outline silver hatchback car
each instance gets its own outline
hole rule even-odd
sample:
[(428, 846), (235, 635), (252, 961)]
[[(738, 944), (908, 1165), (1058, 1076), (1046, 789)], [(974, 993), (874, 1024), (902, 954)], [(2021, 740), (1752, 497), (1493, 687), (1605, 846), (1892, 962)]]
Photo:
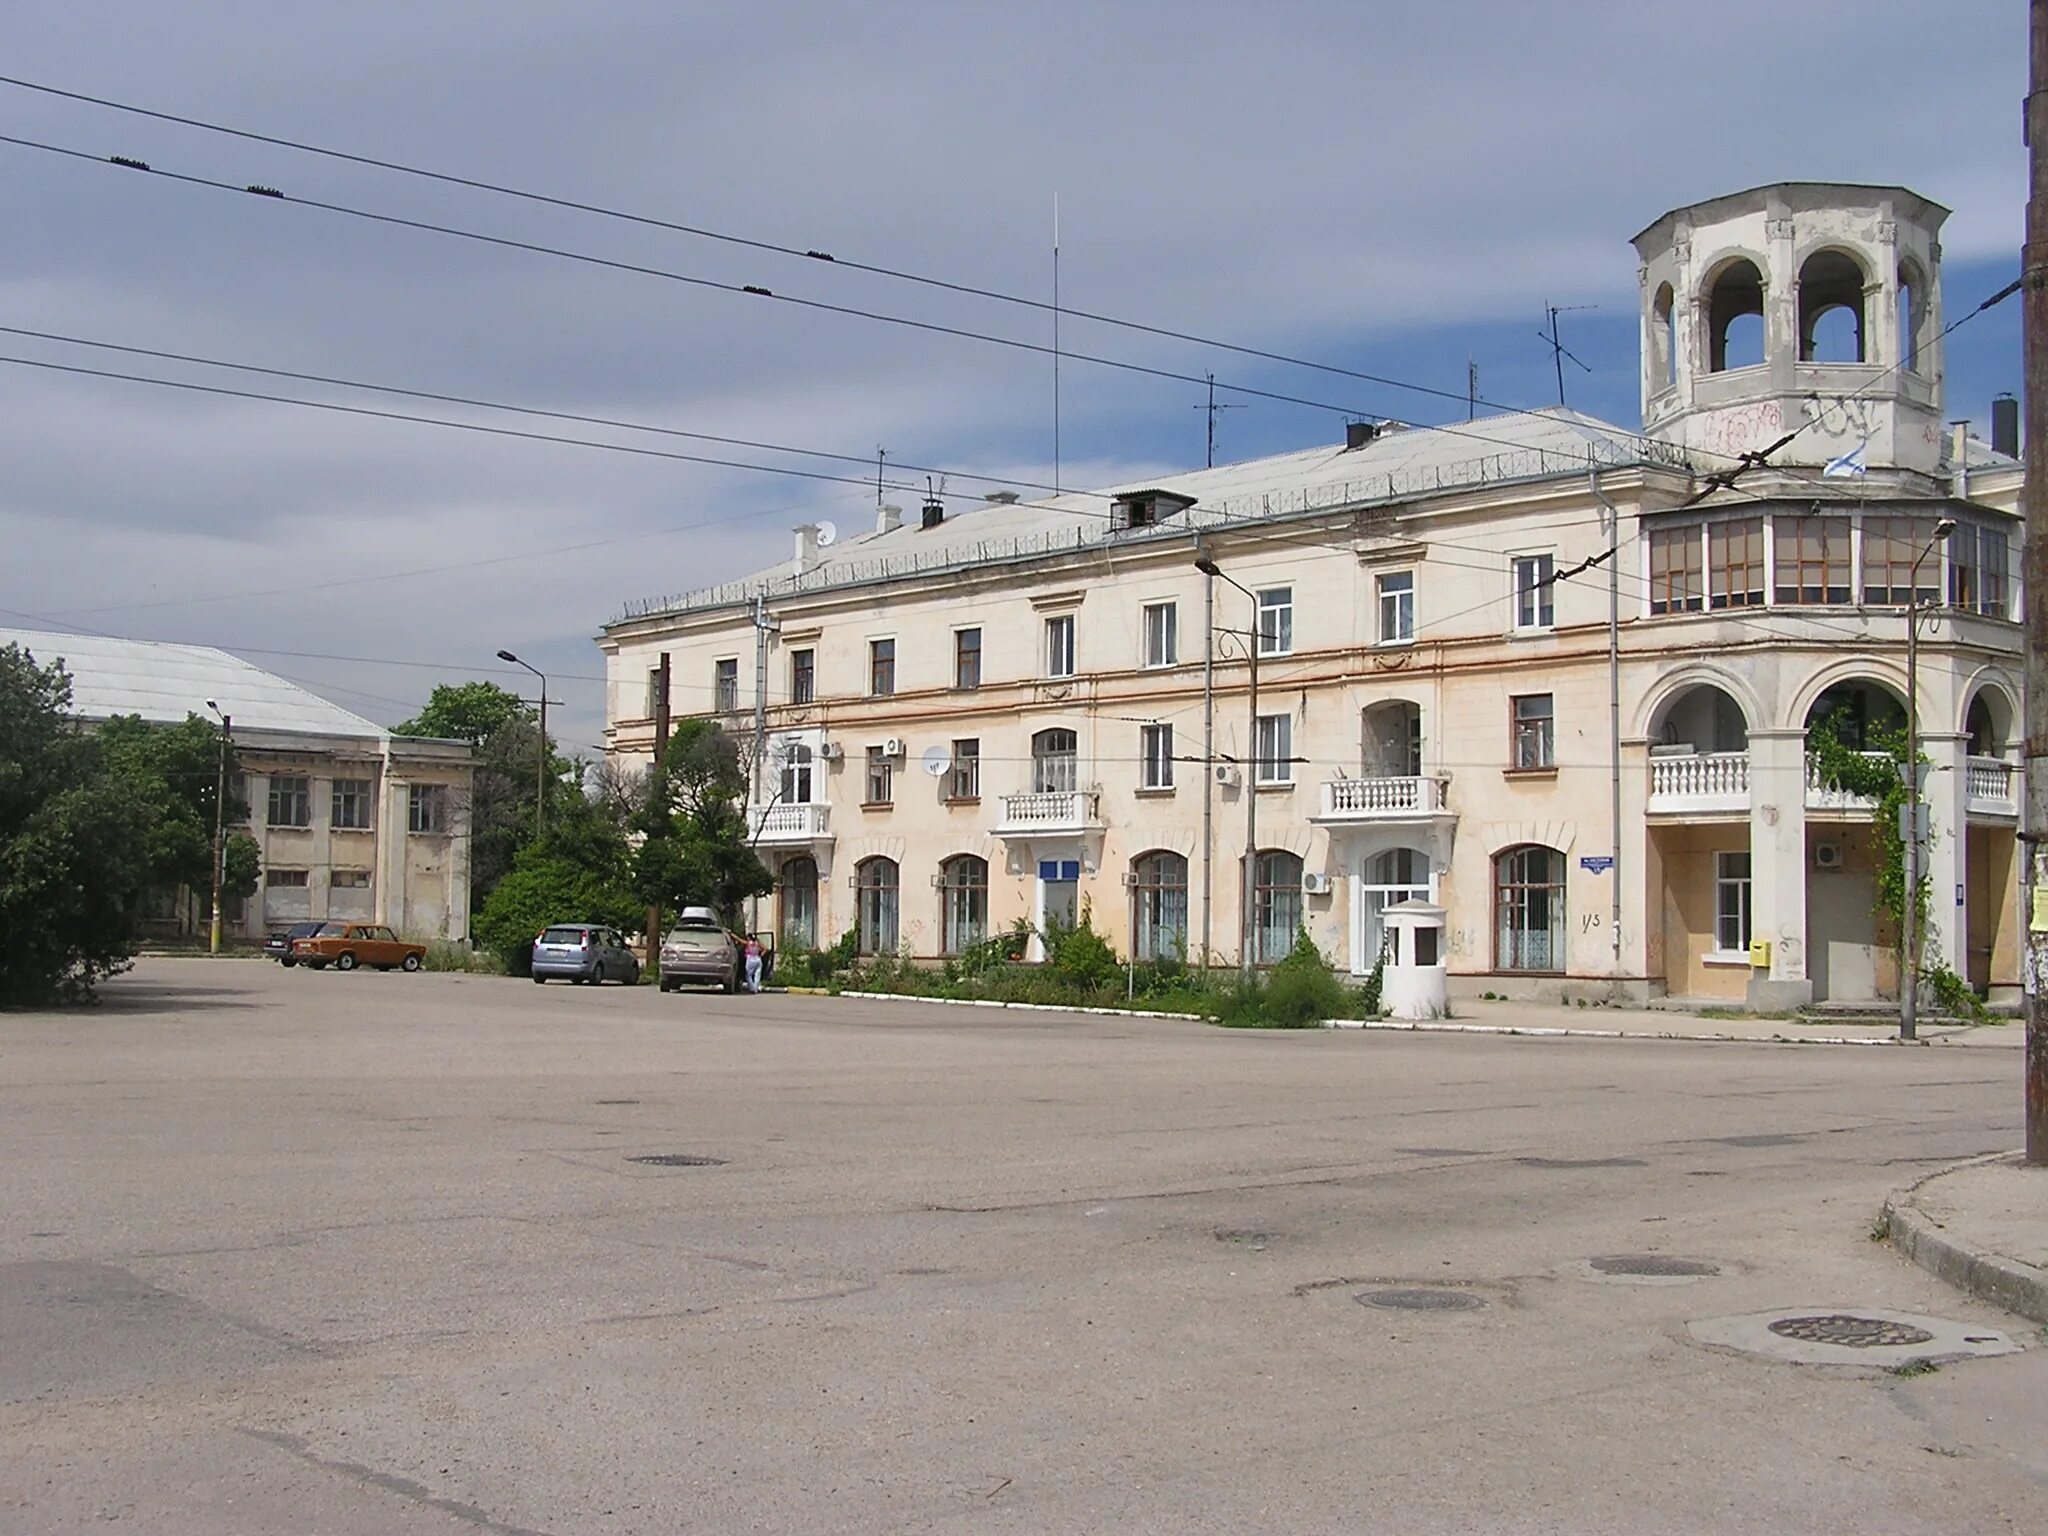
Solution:
[(551, 979), (568, 979), (577, 984), (601, 984), (608, 980), (634, 985), (639, 981), (641, 966), (616, 929), (603, 925), (579, 923), (549, 925), (534, 941), (530, 972), (536, 985)]

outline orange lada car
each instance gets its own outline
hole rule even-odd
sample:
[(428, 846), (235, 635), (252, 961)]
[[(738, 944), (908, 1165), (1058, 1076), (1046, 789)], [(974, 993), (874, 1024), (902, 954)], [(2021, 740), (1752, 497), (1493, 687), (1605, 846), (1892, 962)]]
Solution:
[(387, 972), (395, 967), (411, 973), (420, 970), (426, 953), (426, 946), (401, 940), (387, 925), (329, 920), (321, 925), (314, 934), (292, 940), (292, 956), (298, 964), (317, 970), (330, 964), (344, 972), (365, 964)]

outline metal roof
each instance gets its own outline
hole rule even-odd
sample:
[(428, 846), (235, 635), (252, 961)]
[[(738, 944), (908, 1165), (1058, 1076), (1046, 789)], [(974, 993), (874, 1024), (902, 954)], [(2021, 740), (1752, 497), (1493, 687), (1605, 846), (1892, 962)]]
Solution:
[[(1385, 425), (1373, 442), (1350, 450), (1340, 442), (1239, 463), (1135, 480), (1126, 485), (1012, 503), (955, 504), (937, 527), (922, 528), (914, 508), (899, 528), (844, 537), (818, 552), (816, 563), (798, 574), (787, 561), (722, 585), (629, 603), (616, 623), (749, 601), (753, 595), (783, 596), (1045, 554), (1111, 541), (1124, 544), (1199, 528), (1221, 528), (1315, 510), (1393, 502), (1444, 490), (1584, 473), (1591, 467), (1653, 463), (1682, 468), (1686, 462), (1677, 448), (1564, 407), (1434, 426)], [(1138, 531), (1111, 527), (1111, 500), (1139, 491), (1168, 493), (1191, 502), (1189, 509)]]
[(60, 660), (72, 679), (72, 712), (92, 722), (132, 714), (154, 722), (177, 723), (194, 714), (206, 717), (210, 699), (243, 730), (380, 740), (392, 734), (381, 726), (224, 651), (210, 647), (99, 636), (0, 628), (0, 647), (18, 644), (42, 664)]

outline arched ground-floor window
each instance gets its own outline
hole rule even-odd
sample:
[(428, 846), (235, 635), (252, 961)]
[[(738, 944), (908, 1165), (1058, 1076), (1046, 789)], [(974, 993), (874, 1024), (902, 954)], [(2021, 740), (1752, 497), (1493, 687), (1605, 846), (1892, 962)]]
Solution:
[(786, 859), (779, 868), (777, 883), (778, 931), (782, 944), (789, 949), (816, 949), (818, 941), (818, 912), (819, 872), (815, 860), (805, 854)]
[(1556, 850), (1538, 845), (1523, 845), (1505, 851), (1495, 858), (1496, 918), (1495, 969), (1555, 973), (1565, 969), (1566, 951), (1565, 855)]
[(1303, 861), (1295, 854), (1282, 850), (1264, 850), (1257, 855), (1254, 866), (1254, 960), (1261, 964), (1274, 964), (1292, 951), (1302, 924), (1302, 895)]
[(869, 955), (895, 953), (899, 943), (899, 870), (895, 861), (879, 856), (863, 860), (856, 868), (857, 909), (860, 953)]
[(1132, 861), (1132, 955), (1140, 963), (1185, 956), (1187, 946), (1188, 863), (1178, 852), (1156, 851), (1141, 855)]
[(988, 885), (988, 863), (981, 858), (973, 855), (959, 855), (941, 864), (940, 881), (942, 904), (942, 953), (957, 956), (987, 938)]

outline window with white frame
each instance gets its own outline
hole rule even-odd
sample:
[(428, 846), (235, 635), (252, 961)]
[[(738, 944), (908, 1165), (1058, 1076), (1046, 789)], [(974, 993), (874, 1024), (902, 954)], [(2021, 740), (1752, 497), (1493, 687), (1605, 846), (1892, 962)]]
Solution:
[(1257, 593), (1257, 639), (1259, 654), (1264, 656), (1289, 654), (1293, 648), (1293, 610), (1292, 587), (1261, 588)]
[(1378, 601), (1379, 641), (1383, 644), (1412, 641), (1415, 634), (1415, 574), (1411, 571), (1381, 573), (1376, 580)]
[(1292, 715), (1284, 713), (1258, 716), (1256, 727), (1254, 777), (1257, 784), (1285, 784), (1293, 781)]
[(792, 742), (785, 745), (781, 774), (780, 799), (783, 804), (810, 804), (813, 798), (814, 752), (809, 745), (799, 742)]
[(1076, 664), (1075, 649), (1075, 618), (1070, 613), (1048, 617), (1045, 623), (1045, 675), (1053, 679), (1074, 676)]
[(866, 750), (865, 804), (876, 806), (892, 804), (893, 799), (893, 764), (882, 745), (869, 745)]
[(1512, 563), (1514, 587), (1514, 628), (1518, 630), (1548, 629), (1554, 625), (1554, 557), (1548, 553), (1515, 556)]
[(332, 780), (330, 802), (331, 826), (339, 830), (366, 830), (372, 827), (373, 784), (371, 780), (351, 778)]
[(1171, 789), (1174, 783), (1174, 733), (1171, 724), (1149, 724), (1141, 726), (1141, 784), (1143, 788), (1152, 790)]
[(1144, 665), (1148, 667), (1172, 666), (1177, 663), (1177, 604), (1169, 602), (1146, 605), (1143, 610), (1144, 645)]
[(1725, 953), (1747, 953), (1751, 939), (1751, 855), (1747, 850), (1718, 852), (1716, 856), (1716, 950)]
[(736, 657), (714, 661), (714, 710), (719, 713), (735, 713), (738, 708), (738, 661)]
[(1554, 768), (1554, 697), (1547, 693), (1511, 697), (1512, 765), (1517, 770)]

